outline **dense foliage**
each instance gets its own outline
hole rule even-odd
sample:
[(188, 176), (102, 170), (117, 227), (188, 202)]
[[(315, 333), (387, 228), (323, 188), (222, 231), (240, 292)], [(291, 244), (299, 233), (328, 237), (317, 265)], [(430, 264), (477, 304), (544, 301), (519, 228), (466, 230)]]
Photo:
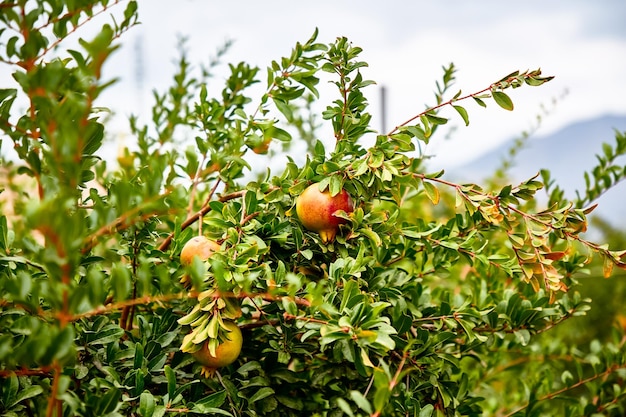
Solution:
[[(449, 182), (442, 172), (429, 172), (419, 148), (433, 139), (450, 117), (469, 125), (469, 111), (489, 106), (488, 111), (514, 110), (510, 90), (549, 82), (539, 71), (514, 72), (470, 95), (453, 90), (455, 66), (445, 66), (432, 106), (386, 133), (373, 130), (365, 92), (373, 82), (363, 78), (360, 49), (343, 37), (329, 43), (318, 42), (317, 33), (263, 71), (244, 62), (229, 65), (230, 73), (220, 94), (209, 95), (210, 68), (195, 68), (182, 50), (171, 88), (155, 94), (151, 121), (131, 117), (132, 144), (114, 161), (102, 159), (102, 143), (112, 137), (97, 99), (113, 82), (103, 78), (102, 66), (138, 20), (137, 1), (98, 1), (22, 0), (0, 5), (0, 62), (12, 70), (13, 80), (3, 80), (0, 92), (0, 124), (3, 146), (0, 203), (0, 415), (88, 416), (123, 415), (337, 416), (626, 415), (624, 328), (617, 325), (599, 338), (573, 345), (559, 329), (584, 315), (594, 304), (578, 291), (578, 277), (594, 268), (591, 259), (600, 260), (606, 277), (623, 264), (623, 252), (586, 240), (587, 217), (597, 197), (626, 176), (615, 159), (626, 152), (626, 135), (617, 131), (615, 145), (607, 145), (577, 200), (567, 201), (546, 170), (540, 177), (495, 188)], [(313, 182), (334, 195), (347, 191), (355, 204), (354, 212), (337, 212), (344, 220), (334, 238), (325, 239), (303, 227), (294, 209), (298, 196)], [(213, 352), (223, 343), (234, 320), (243, 332), (243, 348), (235, 363), (215, 370), (204, 369), (190, 354), (206, 346)], [(290, 157), (280, 171), (251, 172), (250, 160), (262, 158), (278, 140), (288, 149), (309, 149), (306, 161), (299, 163)], [(200, 234), (220, 244), (217, 251), (182, 265), (179, 254), (187, 241)], [(65, 38), (107, 12), (114, 17), (93, 40), (81, 40), (78, 49), (64, 48)], [(331, 126), (335, 137), (331, 147), (316, 139), (314, 103), (322, 103), (321, 122)], [(317, 89), (320, 81), (336, 85), (335, 96), (325, 97)], [(265, 90), (257, 98), (248, 87), (265, 82)], [(547, 203), (537, 203), (537, 192), (547, 187)]]

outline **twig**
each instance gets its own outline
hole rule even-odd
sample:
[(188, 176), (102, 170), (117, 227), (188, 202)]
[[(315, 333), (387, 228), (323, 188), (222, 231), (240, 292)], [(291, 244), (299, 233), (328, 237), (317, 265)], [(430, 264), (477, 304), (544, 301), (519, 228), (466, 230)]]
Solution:
[(128, 307), (133, 306), (153, 303), (154, 302), (165, 302), (178, 299), (197, 297), (197, 293), (192, 292), (179, 293), (165, 294), (155, 296), (146, 296), (142, 297), (110, 304), (94, 309), (84, 313), (76, 314), (66, 317), (65, 320), (70, 321), (76, 321), (80, 319), (109, 313), (115, 311), (121, 310)]
[(56, 408), (57, 413), (58, 417), (62, 415), (60, 408), (62, 407), (62, 404), (57, 397), (57, 395), (59, 388), (59, 380), (61, 376), (61, 368), (58, 362), (55, 360), (52, 366), (53, 375), (53, 379), (50, 394), (48, 398), (48, 405), (46, 411), (46, 417), (53, 417)]
[[(397, 384), (401, 376), (402, 371), (407, 359), (409, 352), (405, 351), (403, 355), (396, 371), (392, 379), (389, 384), (389, 392), (391, 393)], [(371, 417), (379, 417), (382, 411), (382, 408), (371, 414)]]
[(34, 369), (28, 369), (10, 370), (4, 369), (0, 370), (0, 378), (4, 378), (8, 377), (12, 375), (21, 376), (39, 376), (50, 377), (52, 374), (53, 368), (48, 366), (43, 367)]
[[(547, 394), (534, 400), (532, 404), (536, 404), (538, 402), (548, 400), (558, 396), (559, 395), (584, 385), (590, 382), (599, 378), (605, 377), (618, 370), (626, 368), (626, 363), (621, 365), (613, 365), (603, 372), (578, 381), (578, 382), (572, 385)], [(530, 406), (530, 402), (525, 405), (518, 408), (506, 414), (502, 417), (510, 417), (524, 410)]]

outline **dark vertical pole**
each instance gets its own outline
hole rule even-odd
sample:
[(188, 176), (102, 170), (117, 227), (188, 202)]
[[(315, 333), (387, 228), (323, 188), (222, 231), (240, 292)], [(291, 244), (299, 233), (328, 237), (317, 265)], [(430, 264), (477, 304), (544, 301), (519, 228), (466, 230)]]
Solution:
[(382, 84), (380, 88), (381, 111), (381, 134), (385, 134), (387, 132), (386, 127), (386, 117), (387, 119), (386, 110), (386, 87)]

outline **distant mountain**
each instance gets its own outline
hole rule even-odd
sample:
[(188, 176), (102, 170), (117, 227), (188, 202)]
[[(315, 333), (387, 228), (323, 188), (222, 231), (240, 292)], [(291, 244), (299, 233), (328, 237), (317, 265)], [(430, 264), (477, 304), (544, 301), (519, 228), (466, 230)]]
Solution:
[[(583, 172), (591, 170), (597, 163), (596, 154), (602, 154), (602, 143), (614, 144), (615, 130), (626, 131), (626, 115), (608, 115), (571, 124), (552, 134), (545, 136), (538, 136), (529, 138), (513, 160), (513, 165), (508, 171), (513, 182), (527, 179), (538, 173), (540, 169), (548, 169), (557, 183), (564, 189), (567, 197), (572, 199), (575, 195), (575, 190), (584, 188)], [(515, 142), (513, 138), (499, 147), (461, 166), (456, 167), (448, 171), (447, 178), (461, 178), (465, 181), (480, 182), (492, 175), (502, 162)], [(626, 227), (626, 182), (620, 184), (599, 199), (599, 206), (593, 213), (611, 222), (614, 226)], [(626, 158), (621, 157), (620, 164), (626, 166)]]

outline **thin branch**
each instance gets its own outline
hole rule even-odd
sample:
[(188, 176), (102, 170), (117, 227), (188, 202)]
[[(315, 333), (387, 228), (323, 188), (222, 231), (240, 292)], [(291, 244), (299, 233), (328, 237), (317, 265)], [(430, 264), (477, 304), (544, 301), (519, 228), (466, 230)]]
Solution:
[(43, 367), (34, 369), (26, 369), (10, 370), (4, 369), (0, 370), (0, 378), (4, 378), (8, 377), (12, 375), (21, 376), (37, 376), (50, 377), (54, 369), (48, 365)]
[[(408, 357), (409, 351), (405, 351), (400, 362), (396, 371), (392, 379), (389, 384), (389, 392), (391, 393), (397, 384), (401, 376), (402, 371)], [(371, 417), (379, 417), (382, 411), (382, 408), (371, 414)]]
[[(7, 60), (0, 60), (2, 62), (11, 65), (17, 65), (27, 70), (31, 69), (37, 60), (42, 59), (47, 54), (55, 48), (68, 37), (84, 26), (96, 17), (104, 13), (111, 8), (119, 4), (125, 0), (115, 0), (112, 4), (103, 6), (103, 8), (87, 16), (85, 20), (71, 27), (65, 36), (57, 38), (43, 49), (41, 53), (37, 56), (28, 60), (27, 62), (21, 61), (16, 62)], [(78, 14), (92, 8), (86, 7), (69, 12), (62, 16), (47, 22), (44, 25), (34, 28), (39, 31), (46, 27), (70, 16)], [(1, 8), (17, 6), (19, 4), (2, 4)], [(28, 36), (24, 34), (24, 29), (22, 31), (24, 39), (27, 40)]]
[(196, 297), (198, 293), (190, 292), (165, 294), (154, 296), (146, 296), (101, 306), (85, 313), (75, 314), (65, 318), (68, 321), (76, 321), (81, 319), (110, 313), (116, 311), (122, 310), (127, 307), (148, 304), (156, 302), (165, 302), (180, 299)]
[(491, 84), (490, 86), (481, 90), (477, 92), (466, 95), (462, 97), (454, 98), (435, 106), (431, 107), (412, 117), (400, 124), (393, 128), (386, 136), (390, 136), (397, 132), (401, 128), (407, 125), (423, 116), (428, 113), (446, 106), (458, 101), (460, 101), (477, 96), (491, 90), (495, 84)]
[(56, 408), (58, 416), (62, 416), (59, 409), (62, 404), (57, 397), (59, 389), (59, 380), (61, 376), (61, 367), (57, 361), (55, 360), (52, 366), (53, 376), (51, 390), (50, 394), (48, 398), (48, 405), (46, 411), (46, 417), (52, 417), (55, 412), (55, 408)]
[[(621, 369), (626, 369), (626, 363), (621, 365), (613, 365), (603, 372), (578, 381), (577, 383), (547, 394), (534, 400), (532, 404), (536, 404), (538, 402), (548, 400), (558, 396), (566, 392), (574, 389), (584, 385), (599, 378), (605, 377)], [(502, 416), (504, 417), (510, 417), (524, 410), (530, 406), (530, 402), (525, 405), (518, 408)]]
[(213, 297), (216, 298), (260, 298), (266, 301), (279, 301), (283, 299), (288, 299), (294, 302), (295, 304), (306, 307), (311, 307), (311, 302), (304, 298), (292, 296), (284, 295), (284, 296), (267, 293), (260, 293), (240, 292), (236, 293), (226, 292), (222, 292), (216, 291)]
[(317, 319), (312, 317), (306, 316), (296, 316), (292, 314), (285, 312), (284, 314), (283, 312), (283, 317), (287, 320), (303, 321), (309, 323), (313, 323), (326, 325), (330, 323), (326, 320)]
[[(532, 79), (534, 75), (540, 75), (539, 72), (535, 73), (527, 73), (522, 74), (516, 73), (512, 74), (506, 78), (493, 83), (487, 87), (479, 91), (459, 97), (454, 97), (451, 99), (429, 108), (398, 125), (386, 135), (390, 136), (398, 131), (402, 127), (406, 126), (415, 120), (433, 111), (452, 104), (456, 102), (476, 97), (484, 93), (491, 91), (491, 92), (506, 88), (509, 86), (515, 86), (516, 79), (518, 82), (520, 77), (525, 77), (525, 79)], [(551, 79), (554, 77), (548, 77), (543, 80)]]

